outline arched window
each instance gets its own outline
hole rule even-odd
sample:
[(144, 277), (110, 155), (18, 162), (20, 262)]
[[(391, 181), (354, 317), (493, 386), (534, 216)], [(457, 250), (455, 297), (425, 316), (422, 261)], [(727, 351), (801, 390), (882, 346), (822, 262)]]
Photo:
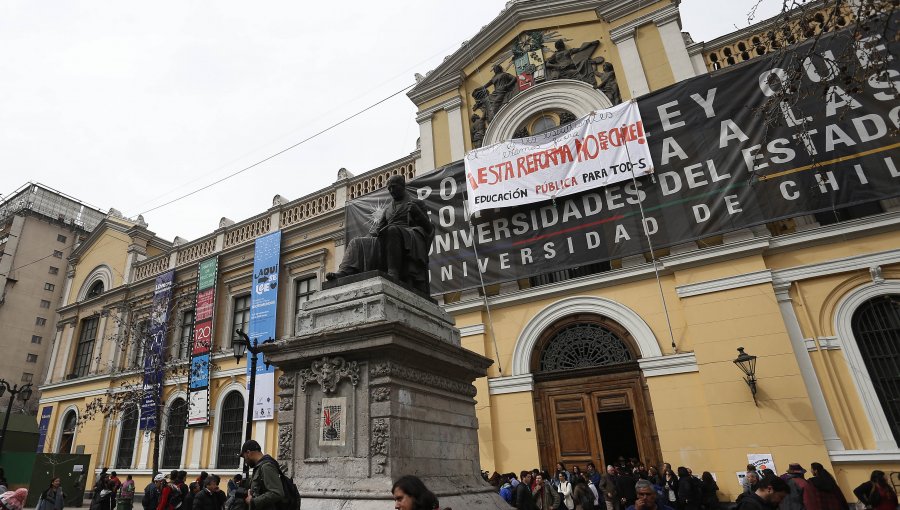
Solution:
[(120, 469), (126, 469), (131, 468), (135, 449), (137, 429), (138, 429), (138, 412), (136, 408), (132, 407), (123, 412), (123, 416), (120, 425), (120, 433), (115, 463), (114, 466)]
[(65, 454), (72, 453), (75, 433), (77, 422), (77, 413), (73, 410), (68, 412), (63, 421), (63, 425), (57, 452)]
[(181, 398), (177, 398), (171, 405), (168, 410), (168, 415), (166, 423), (165, 435), (162, 462), (162, 467), (168, 469), (181, 467), (181, 458), (186, 425), (188, 408), (185, 400)]
[(221, 414), (216, 468), (239, 468), (239, 459), (237, 455), (242, 443), (244, 428), (244, 398), (239, 392), (235, 391), (227, 395), (220, 410)]
[(87, 294), (87, 298), (95, 297), (101, 295), (104, 291), (104, 283), (101, 281), (97, 281), (90, 287)]
[(900, 295), (884, 295), (869, 300), (858, 307), (852, 318), (852, 330), (861, 355), (895, 440), (900, 444), (900, 384), (896, 383), (900, 380)]
[(625, 364), (635, 360), (626, 344), (618, 334), (602, 323), (588, 322), (570, 322), (555, 331), (542, 349), (537, 368), (539, 372), (550, 372)]

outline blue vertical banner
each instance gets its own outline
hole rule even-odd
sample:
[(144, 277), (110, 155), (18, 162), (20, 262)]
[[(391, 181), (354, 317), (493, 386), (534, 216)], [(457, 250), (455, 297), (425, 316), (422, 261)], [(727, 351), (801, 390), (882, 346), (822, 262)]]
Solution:
[(163, 366), (169, 311), (174, 280), (174, 269), (156, 276), (155, 286), (152, 304), (150, 330), (150, 336), (144, 348), (144, 373), (143, 394), (140, 418), (140, 430), (151, 430), (155, 428), (157, 411), (161, 396), (163, 377)]
[(39, 437), (36, 452), (41, 453), (43, 452), (51, 416), (53, 410), (52, 406), (45, 406), (42, 410), (39, 422)]
[[(281, 230), (255, 239), (255, 249), (251, 300), (249, 330), (248, 335), (252, 344), (256, 340), (260, 344), (276, 338), (276, 318), (281, 236)], [(256, 385), (253, 406), (253, 420), (271, 420), (274, 416), (274, 365), (266, 368), (261, 355), (257, 355)], [(248, 361), (248, 384), (251, 364)]]

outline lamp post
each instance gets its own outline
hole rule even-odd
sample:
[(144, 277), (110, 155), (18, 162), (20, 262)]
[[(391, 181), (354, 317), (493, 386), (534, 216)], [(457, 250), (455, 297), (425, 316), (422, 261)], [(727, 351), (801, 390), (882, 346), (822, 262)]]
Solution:
[(2, 454), (10, 416), (16, 395), (19, 395), (19, 399), (26, 402), (32, 397), (32, 383), (26, 384), (21, 387), (17, 385), (10, 386), (7, 381), (0, 379), (0, 399), (8, 391), (10, 395), (2, 430), (0, 433), (0, 456)]
[(754, 404), (758, 406), (756, 399), (757, 387), (757, 381), (755, 376), (757, 356), (746, 354), (743, 347), (738, 347), (739, 356), (732, 362), (747, 376), (744, 379), (751, 391), (754, 402)]
[[(241, 337), (233, 342), (234, 354), (235, 359), (239, 363), (246, 353), (250, 352), (250, 374), (248, 384), (248, 405), (246, 414), (245, 435), (245, 442), (251, 439), (252, 415), (254, 404), (257, 363), (258, 345), (258, 341), (255, 339), (251, 342), (247, 334), (240, 329), (235, 332)], [(249, 473), (249, 465), (245, 462), (243, 467), (243, 471), (245, 476)]]

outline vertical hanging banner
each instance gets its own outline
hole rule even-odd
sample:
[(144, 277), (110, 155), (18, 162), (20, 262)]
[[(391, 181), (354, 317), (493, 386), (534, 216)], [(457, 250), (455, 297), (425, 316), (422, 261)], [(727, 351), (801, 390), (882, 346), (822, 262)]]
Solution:
[[(281, 230), (256, 239), (251, 297), (249, 336), (252, 345), (255, 340), (260, 344), (276, 338), (276, 319)], [(257, 355), (256, 381), (253, 408), (253, 420), (268, 420), (274, 417), (274, 366), (265, 367), (262, 355)], [(248, 362), (248, 377), (252, 365)]]
[(215, 290), (217, 278), (218, 258), (213, 257), (203, 261), (199, 265), (194, 317), (193, 342), (191, 354), (191, 368), (189, 376), (189, 400), (188, 422), (189, 426), (209, 424), (209, 374), (211, 343), (214, 322), (215, 296)]
[(598, 110), (572, 123), (547, 132), (525, 138), (515, 139), (470, 151), (465, 157), (465, 165), (469, 211), (524, 205), (578, 193), (653, 173), (653, 165), (637, 101), (629, 101), (604, 110)]
[(150, 336), (145, 347), (143, 395), (140, 417), (140, 430), (146, 430), (155, 429), (157, 411), (161, 396), (163, 373), (163, 358), (171, 297), (174, 280), (174, 269), (156, 276), (151, 315)]
[(50, 406), (45, 406), (42, 410), (39, 425), (39, 437), (36, 450), (37, 453), (42, 453), (44, 448), (45, 443), (53, 408)]

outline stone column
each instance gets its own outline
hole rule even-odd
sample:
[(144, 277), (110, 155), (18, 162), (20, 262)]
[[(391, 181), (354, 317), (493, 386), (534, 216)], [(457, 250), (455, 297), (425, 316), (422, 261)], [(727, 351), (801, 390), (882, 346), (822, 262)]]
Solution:
[(448, 126), (449, 130), (449, 137), (451, 156), (451, 161), (457, 161), (462, 160), (465, 154), (464, 135), (464, 123), (461, 110), (462, 100), (458, 97), (452, 101), (445, 104), (444, 109), (447, 113)]
[(687, 51), (678, 18), (678, 11), (677, 6), (673, 4), (670, 8), (665, 9), (654, 21), (658, 29), (667, 58), (676, 82), (684, 80), (695, 76), (693, 64)]
[(830, 451), (837, 451), (844, 450), (843, 444), (835, 429), (827, 404), (805, 344), (801, 328), (789, 294), (790, 284), (774, 285), (775, 293), (790, 341), (794, 353), (818, 424), (822, 433), (826, 449)]
[(435, 162), (434, 141), (432, 125), (432, 112), (429, 111), (416, 117), (416, 120), (419, 125), (420, 131), (420, 157), (417, 161), (416, 168), (416, 176), (429, 172), (435, 168)]
[(650, 90), (642, 65), (635, 39), (635, 28), (629, 28), (623, 30), (613, 29), (610, 34), (613, 42), (615, 44), (619, 54), (622, 70), (624, 74), (626, 82), (632, 98), (648, 93)]

